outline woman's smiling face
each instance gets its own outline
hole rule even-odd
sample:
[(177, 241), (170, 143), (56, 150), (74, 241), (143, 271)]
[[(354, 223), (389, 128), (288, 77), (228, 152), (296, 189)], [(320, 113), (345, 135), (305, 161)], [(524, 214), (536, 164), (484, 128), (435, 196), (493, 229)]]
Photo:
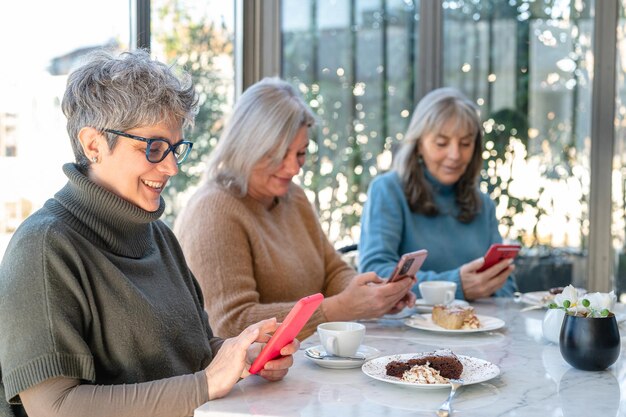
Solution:
[[(170, 177), (176, 175), (178, 171), (178, 165), (174, 155), (171, 151), (164, 160), (158, 163), (152, 163), (147, 160), (146, 155), (147, 143), (122, 136), (119, 136), (113, 150), (109, 148), (103, 135), (98, 144), (98, 161), (90, 166), (89, 177), (94, 182), (142, 209), (151, 212), (158, 210), (160, 206), (160, 196)], [(181, 124), (163, 122), (156, 125), (134, 128), (124, 132), (150, 139), (155, 138), (164, 139), (171, 144), (175, 144), (183, 140)]]
[(272, 166), (269, 160), (265, 159), (259, 162), (253, 169), (249, 179), (248, 189), (248, 193), (251, 197), (269, 207), (275, 198), (285, 195), (288, 191), (293, 177), (298, 174), (305, 161), (308, 144), (308, 128), (304, 125), (298, 131), (282, 160), (281, 164), (277, 167)]

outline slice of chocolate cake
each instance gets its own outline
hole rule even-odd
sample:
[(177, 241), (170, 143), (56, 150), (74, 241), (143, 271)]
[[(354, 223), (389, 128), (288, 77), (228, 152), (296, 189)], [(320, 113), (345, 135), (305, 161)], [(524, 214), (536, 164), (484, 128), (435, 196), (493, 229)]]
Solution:
[(448, 349), (444, 349), (429, 353), (424, 354), (406, 361), (395, 361), (389, 362), (386, 366), (386, 374), (390, 376), (401, 378), (406, 371), (417, 365), (427, 365), (439, 372), (441, 376), (450, 379), (459, 379), (463, 371), (463, 366), (457, 356)]

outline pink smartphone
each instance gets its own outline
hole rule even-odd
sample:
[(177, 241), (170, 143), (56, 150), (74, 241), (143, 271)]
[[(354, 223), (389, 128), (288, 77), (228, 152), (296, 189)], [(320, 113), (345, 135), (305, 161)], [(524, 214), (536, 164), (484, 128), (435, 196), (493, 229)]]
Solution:
[(402, 255), (392, 274), (390, 276), (387, 282), (393, 282), (406, 277), (413, 277), (421, 267), (427, 256), (428, 252), (424, 249)]
[(280, 325), (252, 364), (249, 370), (249, 374), (255, 374), (261, 370), (267, 362), (279, 356), (282, 348), (293, 341), (296, 336), (300, 331), (323, 300), (325, 298), (320, 292), (301, 299), (297, 302)]
[(488, 250), (484, 257), (484, 265), (476, 272), (481, 272), (487, 269), (501, 261), (505, 259), (511, 259), (516, 257), (522, 246), (515, 244), (511, 245), (503, 244), (492, 244)]

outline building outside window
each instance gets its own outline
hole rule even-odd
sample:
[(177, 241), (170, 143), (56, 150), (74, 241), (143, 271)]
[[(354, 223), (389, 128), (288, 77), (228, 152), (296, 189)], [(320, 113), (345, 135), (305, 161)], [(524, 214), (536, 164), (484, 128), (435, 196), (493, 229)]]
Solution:
[(129, 48), (129, 0), (95, 1), (61, 0), (56, 2), (38, 2), (36, 7), (27, 2), (3, 2), (0, 6), (0, 38), (4, 40), (0, 45), (0, 53), (3, 57), (3, 63), (0, 67), (0, 174), (2, 189), (0, 193), (0, 258), (11, 235), (17, 226), (65, 184), (66, 178), (61, 169), (62, 164), (74, 160), (60, 105), (68, 73), (87, 52), (103, 47), (115, 50), (123, 50)]

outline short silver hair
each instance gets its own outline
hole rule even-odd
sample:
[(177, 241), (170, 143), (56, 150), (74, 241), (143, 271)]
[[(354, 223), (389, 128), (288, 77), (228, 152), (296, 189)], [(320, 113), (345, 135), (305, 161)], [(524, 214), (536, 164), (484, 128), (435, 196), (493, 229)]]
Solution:
[(315, 116), (292, 85), (276, 77), (265, 78), (248, 88), (237, 101), (229, 120), (209, 160), (205, 180), (217, 182), (221, 186), (241, 198), (247, 194), (249, 178), (255, 165), (265, 158), (269, 158), (272, 165), (279, 165), (301, 126), (312, 127), (315, 122)]
[[(147, 51), (140, 49), (130, 52), (125, 52), (118, 56), (104, 50), (98, 50), (88, 55), (86, 62), (69, 75), (66, 89), (62, 102), (62, 109), (67, 119), (67, 128), (77, 164), (87, 167), (90, 163), (84, 154), (78, 135), (83, 127), (92, 127), (99, 130), (110, 129), (123, 131), (138, 127), (154, 125), (163, 122), (175, 121), (182, 124), (183, 128), (192, 127), (198, 110), (198, 99), (189, 75), (182, 70), (178, 75), (168, 66), (151, 58)], [(117, 135), (106, 133), (109, 148), (113, 149), (117, 140)]]

